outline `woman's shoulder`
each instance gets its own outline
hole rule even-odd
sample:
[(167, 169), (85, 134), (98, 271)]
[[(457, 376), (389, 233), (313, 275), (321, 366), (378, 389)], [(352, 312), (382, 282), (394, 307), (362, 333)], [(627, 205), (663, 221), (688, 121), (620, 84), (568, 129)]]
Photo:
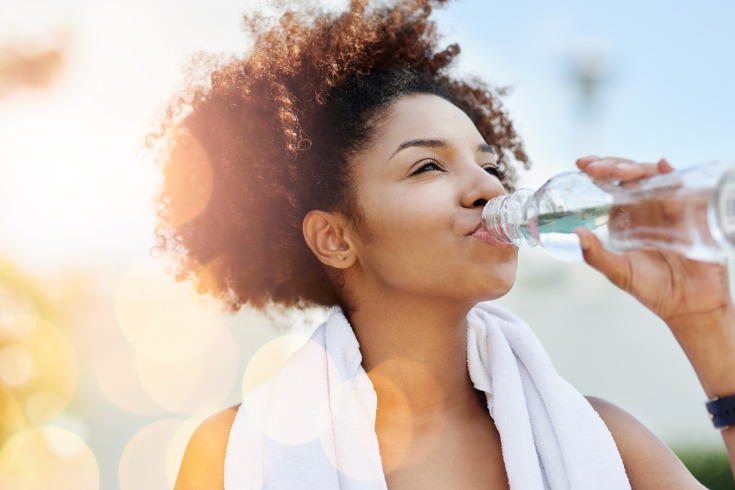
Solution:
[(632, 488), (701, 489), (705, 488), (696, 480), (670, 448), (634, 417), (616, 405), (600, 398), (588, 396), (586, 398), (605, 423), (612, 435), (622, 458)]
[(183, 490), (205, 488), (224, 488), (224, 465), (227, 446), (231, 429), (240, 405), (236, 405), (213, 414), (203, 421), (193, 433), (187, 445), (178, 474), (175, 487), (176, 490)]

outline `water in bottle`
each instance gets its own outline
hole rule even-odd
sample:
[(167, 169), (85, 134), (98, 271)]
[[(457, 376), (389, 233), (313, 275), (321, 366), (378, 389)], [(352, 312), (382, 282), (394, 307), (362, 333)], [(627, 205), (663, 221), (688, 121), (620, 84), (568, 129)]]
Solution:
[(581, 226), (594, 232), (609, 250), (620, 252), (633, 249), (673, 250), (695, 260), (721, 262), (735, 250), (735, 164), (713, 163), (655, 176), (630, 183), (603, 182), (594, 180), (582, 172), (568, 172), (555, 176), (537, 191), (522, 189), (489, 201), (483, 212), (483, 222), (490, 233), (498, 240), (513, 243), (520, 247), (539, 245), (561, 260), (581, 260), (581, 250), (575, 230)]

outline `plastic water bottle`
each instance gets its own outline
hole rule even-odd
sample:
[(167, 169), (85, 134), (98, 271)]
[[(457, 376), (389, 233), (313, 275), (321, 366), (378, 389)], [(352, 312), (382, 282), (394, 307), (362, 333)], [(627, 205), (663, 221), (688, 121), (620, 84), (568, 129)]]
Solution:
[(655, 176), (630, 183), (596, 181), (582, 172), (573, 171), (560, 174), (552, 178), (537, 191), (523, 189), (489, 200), (483, 211), (483, 224), (495, 239), (522, 247), (541, 246), (558, 259), (569, 261), (582, 259), (581, 248), (575, 230), (582, 225), (596, 234), (608, 250), (619, 252), (635, 249), (673, 250), (697, 261), (722, 262), (735, 251), (735, 163), (711, 163)]

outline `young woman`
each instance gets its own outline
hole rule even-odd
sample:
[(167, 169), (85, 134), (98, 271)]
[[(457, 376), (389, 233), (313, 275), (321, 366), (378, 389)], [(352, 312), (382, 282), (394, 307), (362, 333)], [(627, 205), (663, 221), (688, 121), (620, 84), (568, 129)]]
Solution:
[[(397, 1), (392, 7), (377, 7), (355, 0), (343, 14), (286, 13), (275, 26), (258, 19), (247, 19), (256, 44), (249, 53), (212, 71), (210, 88), (199, 88), (172, 108), (164, 124), (165, 178), (160, 201), (159, 247), (177, 259), (179, 278), (194, 278), (200, 290), (221, 299), (234, 311), (244, 304), (255, 308), (334, 306), (329, 319), (273, 380), (250, 392), (243, 404), (213, 415), (191, 436), (175, 488), (463, 488), (701, 488), (673, 453), (630, 415), (603, 400), (583, 397), (557, 376), (537, 341), (520, 319), (489, 302), (506, 294), (515, 280), (517, 249), (492, 240), (480, 227), (483, 204), (513, 187), (515, 165), (528, 163), (524, 150), (494, 91), (479, 82), (452, 79), (446, 70), (459, 48), (438, 49), (430, 12), (436, 0)], [(640, 251), (617, 255), (606, 252), (592, 234), (579, 231), (586, 261), (663, 318), (685, 351), (709, 397), (735, 395), (735, 315), (724, 266), (689, 261), (675, 254)], [(672, 170), (665, 161), (639, 165), (626, 159), (589, 157), (577, 161), (578, 168), (594, 177), (630, 180)], [(732, 461), (735, 457), (735, 428), (722, 430)]]

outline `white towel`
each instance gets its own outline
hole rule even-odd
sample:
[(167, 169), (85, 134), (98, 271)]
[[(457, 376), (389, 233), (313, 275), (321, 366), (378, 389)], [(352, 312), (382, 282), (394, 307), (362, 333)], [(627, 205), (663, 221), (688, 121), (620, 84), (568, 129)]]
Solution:
[[(232, 426), (225, 461), (225, 490), (300, 489), (386, 490), (375, 427), (377, 400), (376, 393), (362, 366), (359, 345), (351, 327), (339, 308), (334, 308), (327, 321), (318, 328), (307, 343), (289, 359), (275, 377), (255, 388), (242, 403)], [(480, 303), (468, 315), (468, 369), (475, 388), (486, 392), (489, 411), (500, 433), (503, 457), (511, 489), (617, 490), (630, 488), (619, 453), (606, 426), (582, 395), (556, 373), (546, 352), (528, 326), (513, 314), (491, 303)]]

